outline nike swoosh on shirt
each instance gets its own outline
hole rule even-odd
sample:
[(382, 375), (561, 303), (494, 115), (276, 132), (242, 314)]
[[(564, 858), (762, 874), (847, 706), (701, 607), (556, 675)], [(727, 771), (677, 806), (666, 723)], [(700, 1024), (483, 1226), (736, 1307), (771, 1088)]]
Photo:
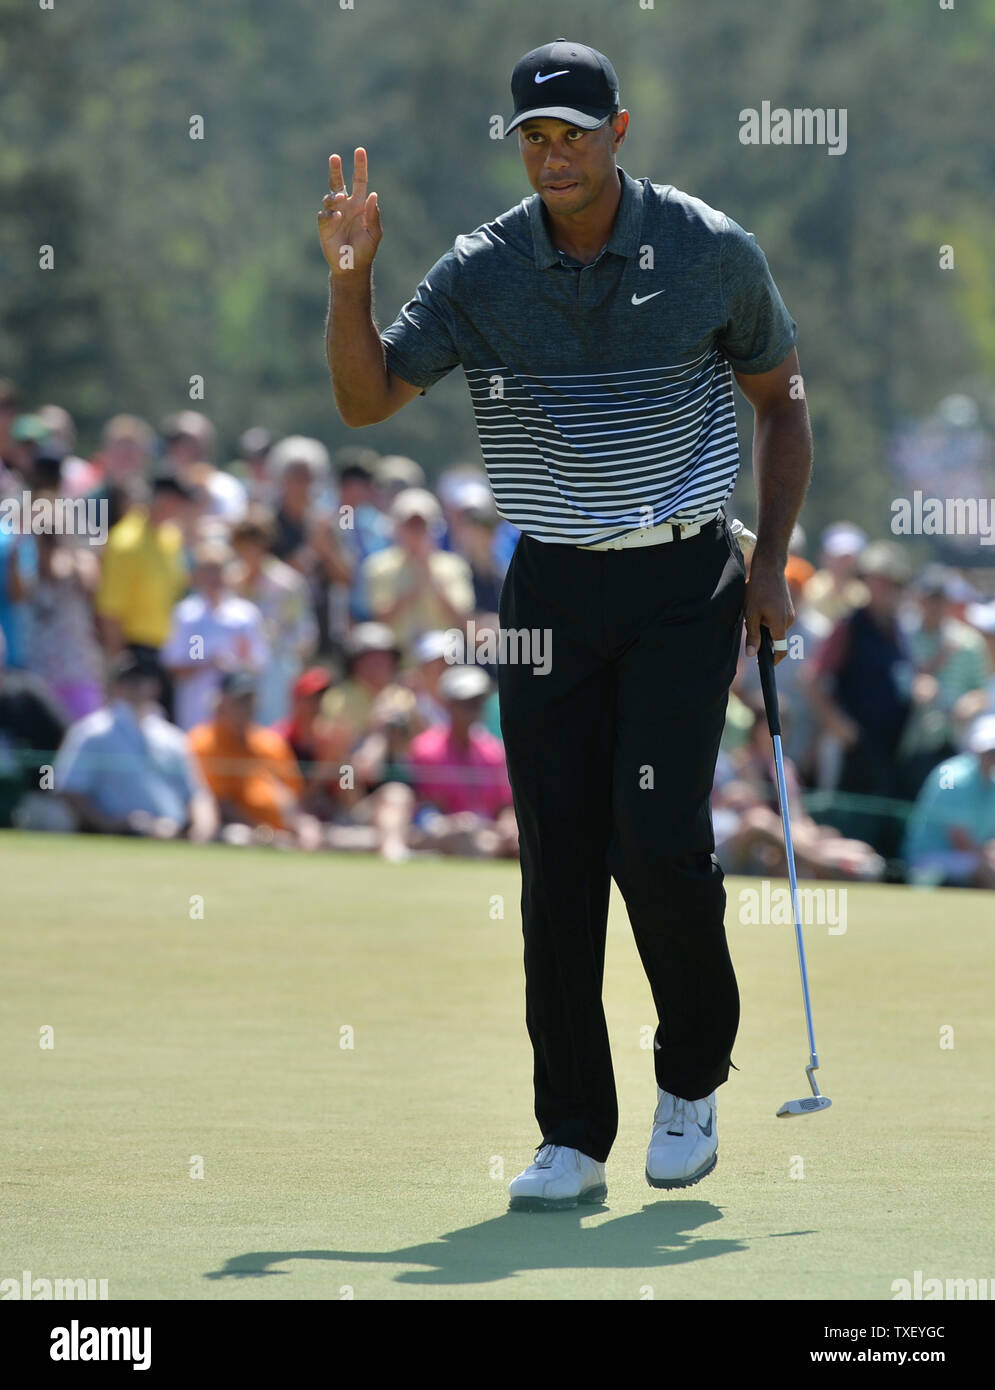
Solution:
[(567, 74), (570, 70), (560, 70), (550, 74), (543, 75), (538, 73), (535, 76), (535, 83), (540, 84), (549, 80), (554, 77)]
[(665, 292), (662, 290), (643, 296), (632, 295), (631, 302), (634, 305), (639, 305), (656, 296)]

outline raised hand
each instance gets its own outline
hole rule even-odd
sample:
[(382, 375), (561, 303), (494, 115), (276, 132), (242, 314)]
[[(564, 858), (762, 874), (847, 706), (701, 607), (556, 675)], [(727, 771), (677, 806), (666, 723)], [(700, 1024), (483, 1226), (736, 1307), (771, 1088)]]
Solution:
[(318, 215), (319, 233), (323, 253), (333, 275), (337, 277), (347, 277), (358, 272), (368, 273), (383, 235), (376, 192), (367, 195), (368, 172), (366, 150), (360, 146), (354, 153), (353, 190), (351, 195), (346, 193), (341, 158), (336, 153), (329, 157), (329, 193), (325, 195)]

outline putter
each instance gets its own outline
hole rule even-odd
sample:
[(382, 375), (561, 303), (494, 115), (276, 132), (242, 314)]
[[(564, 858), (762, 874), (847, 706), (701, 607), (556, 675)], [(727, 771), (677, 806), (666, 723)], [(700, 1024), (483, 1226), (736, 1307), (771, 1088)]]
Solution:
[(779, 712), (774, 669), (772, 636), (768, 628), (762, 625), (759, 658), (759, 670), (768, 725), (774, 747), (779, 803), (783, 827), (803, 996), (809, 1043), (810, 1061), (805, 1069), (813, 1096), (785, 1102), (776, 1113), (780, 1117), (809, 1114), (828, 1109), (832, 1102), (820, 1092), (814, 1073), (819, 1067), (815, 1041), (805, 953), (801, 923), (789, 810), (782, 754)]

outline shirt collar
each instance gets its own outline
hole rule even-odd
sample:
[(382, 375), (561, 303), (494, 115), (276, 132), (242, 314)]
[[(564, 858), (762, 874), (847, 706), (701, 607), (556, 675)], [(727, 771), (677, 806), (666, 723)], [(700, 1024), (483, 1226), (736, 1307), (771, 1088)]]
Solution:
[[(629, 176), (621, 167), (617, 165), (622, 185), (622, 192), (612, 232), (605, 250), (624, 257), (635, 257), (638, 253), (643, 216), (643, 185)], [(542, 271), (559, 263), (560, 253), (551, 240), (546, 222), (544, 205), (539, 194), (534, 194), (526, 203), (532, 233), (536, 268)]]

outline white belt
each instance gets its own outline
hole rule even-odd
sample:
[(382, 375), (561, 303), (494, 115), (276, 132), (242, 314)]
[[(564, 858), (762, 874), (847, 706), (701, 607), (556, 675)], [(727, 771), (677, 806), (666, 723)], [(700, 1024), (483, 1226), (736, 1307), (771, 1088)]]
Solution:
[(664, 522), (653, 527), (644, 527), (626, 534), (619, 538), (590, 545), (581, 545), (576, 548), (603, 551), (655, 545), (679, 539), (687, 539), (698, 534), (702, 529), (722, 514), (721, 510), (713, 516), (699, 522), (684, 524)]

